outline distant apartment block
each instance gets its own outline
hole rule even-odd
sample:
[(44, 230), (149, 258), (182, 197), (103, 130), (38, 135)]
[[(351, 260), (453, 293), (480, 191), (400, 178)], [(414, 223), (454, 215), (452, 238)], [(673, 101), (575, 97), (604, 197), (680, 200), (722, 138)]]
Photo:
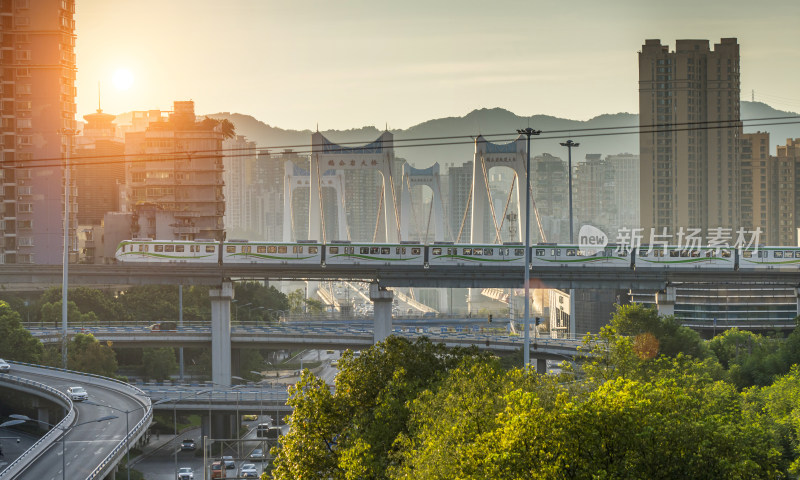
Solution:
[[(65, 172), (62, 161), (71, 142), (64, 130), (76, 130), (75, 79), (76, 70), (75, 45), (75, 0), (0, 1), (0, 156), (0, 174), (2, 203), (0, 209), (0, 263), (60, 264), (63, 257)], [(70, 251), (76, 250), (76, 213), (74, 175), (67, 190), (71, 203), (69, 222)]]
[(615, 229), (626, 228), (636, 228), (640, 226), (640, 159), (639, 155), (625, 154), (609, 155), (604, 159), (612, 170), (613, 182), (613, 204), (612, 223)]
[(124, 140), (116, 135), (115, 116), (98, 109), (96, 113), (83, 116), (86, 121), (81, 136), (75, 138), (76, 147), (75, 152), (74, 167), (77, 189), (77, 218), (79, 226), (101, 226), (105, 213), (120, 211), (120, 194), (125, 182), (125, 147)]
[[(548, 242), (567, 242), (569, 238), (568, 177), (568, 168), (567, 163), (558, 157), (545, 153), (531, 159), (531, 180), (534, 203), (539, 215), (539, 219)], [(532, 226), (531, 231), (531, 238), (539, 242), (538, 226)], [(535, 225), (536, 218), (532, 212), (531, 223)]]
[[(224, 167), (223, 178), (224, 184), (223, 191), (226, 202), (224, 223), (229, 232), (244, 232), (252, 225), (248, 220), (248, 200), (250, 188), (254, 183), (255, 179), (256, 147), (255, 142), (249, 141), (243, 136), (239, 135), (234, 138), (223, 140), (223, 161)], [(241, 238), (240, 234), (235, 238)]]
[(223, 190), (222, 134), (213, 120), (196, 121), (193, 101), (175, 101), (173, 111), (166, 117), (151, 116), (151, 122), (143, 132), (127, 132), (126, 137), (126, 194), (123, 208), (132, 213), (131, 235), (137, 237), (184, 240), (207, 239), (221, 239), (224, 231), (225, 200)]
[(735, 229), (740, 225), (741, 215), (738, 190), (740, 179), (739, 139), (741, 130), (740, 117), (740, 73), (739, 46), (735, 38), (724, 38), (710, 50), (708, 40), (677, 40), (674, 52), (657, 40), (646, 40), (639, 54), (639, 90), (641, 181), (641, 223), (647, 233), (652, 226), (659, 232), (664, 228), (674, 235), (680, 227), (707, 229), (720, 226)]
[(778, 145), (775, 161), (776, 172), (774, 176), (776, 189), (775, 196), (776, 202), (773, 211), (777, 217), (775, 221), (776, 231), (775, 245), (798, 246), (798, 228), (800, 228), (800, 221), (797, 216), (800, 211), (800, 138), (796, 139), (787, 139), (786, 145)]
[(451, 241), (468, 243), (471, 237), (471, 214), (470, 205), (473, 176), (473, 162), (469, 161), (460, 166), (449, 166), (444, 182), (446, 191), (443, 192), (445, 216), (449, 224), (449, 234), (453, 237), (447, 239)]
[(772, 241), (777, 239), (775, 228), (776, 211), (771, 206), (773, 194), (776, 193), (777, 184), (776, 179), (777, 171), (774, 160), (769, 154), (770, 140), (768, 132), (758, 132), (756, 133), (742, 134), (740, 142), (741, 174), (740, 194), (742, 225), (746, 230), (754, 231), (759, 228), (761, 232), (760, 243), (768, 244)]

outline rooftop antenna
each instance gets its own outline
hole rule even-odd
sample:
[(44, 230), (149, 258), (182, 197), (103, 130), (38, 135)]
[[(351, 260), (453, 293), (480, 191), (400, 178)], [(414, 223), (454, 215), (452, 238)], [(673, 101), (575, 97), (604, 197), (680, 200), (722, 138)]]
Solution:
[(319, 133), (319, 125), (317, 121), (316, 128), (316, 132)]
[(98, 81), (98, 113), (102, 113), (101, 102), (101, 83), (102, 82)]

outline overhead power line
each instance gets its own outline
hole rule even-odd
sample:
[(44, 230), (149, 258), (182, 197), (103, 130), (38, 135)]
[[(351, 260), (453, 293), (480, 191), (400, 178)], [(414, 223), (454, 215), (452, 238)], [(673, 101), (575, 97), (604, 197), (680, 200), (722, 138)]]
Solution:
[[(567, 137), (574, 138), (582, 138), (699, 130), (710, 130), (795, 124), (800, 124), (800, 116), (784, 116), (734, 120), (722, 120), (627, 126), (597, 127), (543, 131), (542, 135), (531, 140), (538, 142), (545, 140), (562, 140)], [(214, 150), (180, 151), (146, 154), (129, 154), (82, 156), (71, 156), (70, 159), (74, 166), (107, 165), (121, 163), (134, 163), (215, 158), (223, 156), (227, 158), (252, 157), (254, 152), (295, 148), (303, 148), (303, 150), (292, 150), (292, 154), (304, 155), (312, 153), (312, 148), (317, 145), (301, 144), (303, 145), (280, 145), (265, 147), (234, 148)], [(454, 136), (422, 137), (392, 140), (394, 149), (436, 147), (471, 144), (475, 142), (476, 135), (452, 135)], [(25, 160), (23, 165), (17, 165), (17, 168), (50, 168), (63, 166), (64, 162), (60, 157)], [(515, 131), (480, 135), (485, 138), (493, 138), (497, 141), (511, 142), (519, 138)], [(352, 145), (365, 146), (364, 142), (341, 142), (338, 146)]]

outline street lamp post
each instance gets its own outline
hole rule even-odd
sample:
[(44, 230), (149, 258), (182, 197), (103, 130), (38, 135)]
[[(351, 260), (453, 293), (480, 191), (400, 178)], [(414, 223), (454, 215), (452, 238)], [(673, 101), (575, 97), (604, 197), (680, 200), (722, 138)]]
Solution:
[(248, 322), (251, 322), (252, 320), (251, 314), (253, 310), (261, 310), (265, 308), (266, 307), (260, 306), (256, 307), (252, 307), (248, 308)]
[(68, 306), (67, 302), (68, 296), (69, 254), (69, 241), (70, 237), (69, 233), (70, 221), (70, 163), (69, 163), (72, 144), (72, 137), (77, 135), (78, 131), (74, 129), (69, 129), (65, 128), (60, 132), (66, 139), (66, 149), (64, 157), (64, 213), (63, 226), (64, 230), (63, 247), (62, 282), (62, 329), (63, 333), (62, 346), (62, 368), (67, 369), (68, 319)]
[(249, 303), (242, 305), (237, 305), (235, 300), (236, 299), (232, 300), (231, 301), (235, 308), (235, 316), (234, 320), (238, 323), (238, 310), (239, 308), (243, 308), (251, 305), (253, 303)]
[(17, 414), (8, 415), (12, 420), (0, 424), (0, 428), (2, 428), (17, 425), (31, 421), (34, 421), (38, 423), (43, 423), (53, 428), (58, 428), (62, 430), (61, 442), (62, 446), (62, 479), (66, 479), (66, 471), (65, 438), (68, 431), (74, 428), (82, 425), (110, 420), (118, 418), (119, 417), (111, 415), (73, 425), (69, 427), (63, 427), (39, 420), (34, 420), (25, 415)]
[(573, 197), (572, 188), (573, 184), (572, 177), (572, 169), (571, 152), (572, 148), (580, 146), (580, 144), (570, 139), (559, 144), (568, 148), (568, 185), (569, 207), (569, 231), (570, 233), (569, 240), (571, 246), (574, 242), (573, 233)]
[(524, 277), (524, 347), (523, 358), (525, 367), (529, 366), (530, 362), (530, 334), (529, 330), (530, 316), (530, 266), (531, 262), (530, 251), (530, 207), (531, 203), (530, 194), (530, 167), (531, 135), (541, 135), (541, 130), (535, 130), (529, 127), (517, 130), (517, 134), (526, 135), (527, 139), (526, 156), (526, 197), (525, 220), (525, 254)]

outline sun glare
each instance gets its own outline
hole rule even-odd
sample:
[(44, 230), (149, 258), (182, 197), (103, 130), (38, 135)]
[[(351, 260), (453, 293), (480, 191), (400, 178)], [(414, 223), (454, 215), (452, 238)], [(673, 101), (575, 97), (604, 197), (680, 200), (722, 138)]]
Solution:
[(128, 90), (132, 85), (134, 80), (133, 75), (128, 69), (121, 68), (116, 70), (113, 76), (113, 83), (115, 87), (119, 90)]

